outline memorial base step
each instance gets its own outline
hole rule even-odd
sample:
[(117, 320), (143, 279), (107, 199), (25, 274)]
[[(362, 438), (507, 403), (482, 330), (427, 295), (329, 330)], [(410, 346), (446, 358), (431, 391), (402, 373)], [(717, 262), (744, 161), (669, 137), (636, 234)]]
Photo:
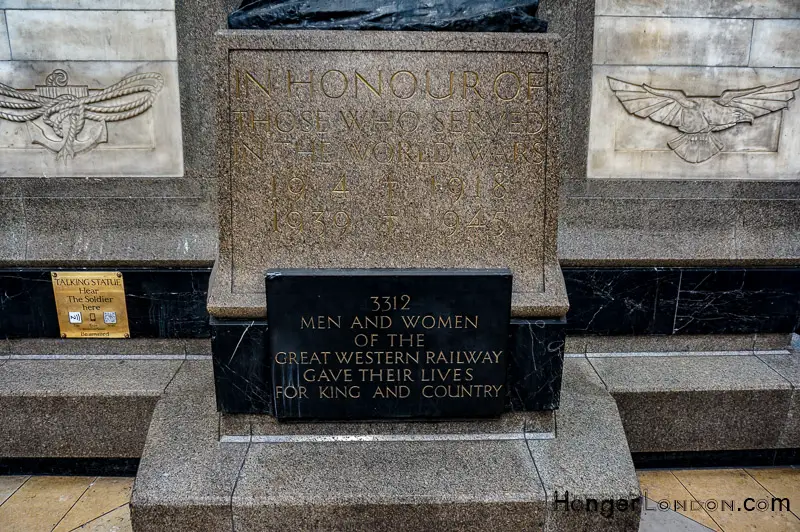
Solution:
[(152, 413), (157, 403), (186, 357), (185, 347), (181, 341), (127, 341), (90, 340), (91, 344), (76, 340), (53, 340), (0, 341), (0, 459), (51, 458), (77, 459), (90, 458), (140, 458), (143, 449)]
[(133, 528), (135, 532), (173, 530), (487, 530), (638, 530), (639, 487), (616, 406), (587, 360), (569, 360), (565, 367), (561, 409), (553, 413), (512, 413), (495, 420), (425, 423), (284, 424), (262, 416), (222, 416), (216, 411), (211, 363), (186, 361), (156, 407), (134, 489), (131, 507)]
[(704, 451), (732, 451), (800, 448), (800, 352), (789, 349), (722, 351), (587, 353), (583, 355), (567, 355), (590, 363), (616, 401), (631, 451), (637, 453), (664, 453)]

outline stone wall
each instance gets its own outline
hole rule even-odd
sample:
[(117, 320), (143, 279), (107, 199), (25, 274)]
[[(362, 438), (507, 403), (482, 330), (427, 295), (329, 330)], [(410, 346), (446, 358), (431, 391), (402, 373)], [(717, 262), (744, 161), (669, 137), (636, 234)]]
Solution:
[[(800, 86), (800, 4), (786, 0), (758, 2), (733, 1), (721, 2), (598, 0), (595, 13), (592, 79), (592, 103), (588, 171), (590, 177), (755, 179), (799, 179), (800, 159), (793, 155), (800, 151), (800, 100), (791, 101)], [(726, 128), (722, 130), (681, 136), (681, 131), (705, 131), (711, 128)], [(727, 91), (743, 91), (739, 93), (728, 92), (729, 98), (717, 99)]]
[[(125, 86), (93, 104), (106, 108), (133, 100), (137, 96), (152, 97), (153, 102), (133, 111), (142, 111), (128, 119), (123, 112), (101, 112), (78, 129), (72, 158), (57, 131), (47, 123), (46, 101), (33, 111), (45, 112), (41, 118), (16, 122), (0, 118), (0, 156), (4, 160), (0, 175), (17, 177), (68, 176), (182, 176), (183, 168), (177, 70), (177, 51), (173, 1), (169, 0), (107, 1), (103, 2), (10, 0), (3, 3), (6, 38), (3, 43), (7, 49), (0, 64), (0, 82), (26, 94), (36, 88), (36, 95), (52, 98), (70, 93), (80, 99), (82, 94), (93, 95), (131, 76), (144, 76), (142, 80), (128, 82), (131, 87), (147, 86), (154, 91), (122, 96)], [(76, 114), (85, 110), (86, 103), (69, 109)], [(49, 76), (54, 72), (64, 72), (61, 76)]]
[[(648, 265), (719, 266), (793, 265), (800, 263), (800, 218), (800, 169), (790, 145), (800, 143), (800, 100), (796, 97), (787, 107), (715, 134), (725, 148), (704, 162), (689, 163), (667, 146), (679, 130), (629, 113), (612, 90), (607, 75), (633, 85), (682, 90), (688, 97), (721, 95), (725, 90), (781, 84), (800, 78), (799, 47), (790, 45), (800, 23), (800, 6), (795, 0), (743, 1), (541, 0), (541, 15), (565, 41), (568, 137), (563, 141), (564, 180), (559, 232), (559, 257), (566, 266)], [(0, 119), (0, 226), (7, 237), (0, 241), (0, 265), (108, 264), (147, 265), (210, 265), (216, 254), (216, 169), (213, 137), (208, 135), (210, 107), (217, 84), (209, 58), (215, 31), (225, 27), (226, 17), (240, 0), (56, 0), (0, 0), (0, 83), (34, 93), (55, 69), (65, 70), (70, 84), (94, 93), (136, 73), (159, 73), (166, 82), (149, 109), (135, 117), (107, 124), (107, 140), (65, 162), (52, 150), (31, 142), (29, 125)]]
[(210, 264), (215, 251), (215, 218), (209, 197), (212, 187), (202, 179), (186, 179), (184, 168), (174, 0), (0, 0), (0, 141), (0, 227), (11, 236), (0, 243), (0, 264), (77, 264), (86, 263), (147, 264)]
[[(566, 44), (574, 50), (571, 95), (573, 103), (572, 129), (567, 157), (573, 163), (564, 180), (559, 232), (559, 255), (564, 266), (701, 266), (800, 264), (800, 222), (795, 214), (800, 208), (800, 165), (796, 156), (800, 147), (800, 95), (793, 82), (800, 79), (800, 4), (794, 0), (693, 2), (688, 0), (546, 0), (547, 9), (555, 14), (578, 3), (573, 20), (565, 20), (552, 29), (568, 37)], [(732, 101), (712, 112), (720, 122), (734, 121), (738, 124), (700, 137), (682, 138), (668, 96), (686, 95), (687, 107), (713, 106), (709, 101), (726, 93)], [(632, 105), (641, 97), (651, 98), (642, 109)], [(752, 88), (750, 95), (724, 92)], [(767, 107), (760, 110), (736, 102)], [(737, 108), (745, 112), (736, 118), (733, 113)], [(644, 85), (661, 93), (649, 94)]]

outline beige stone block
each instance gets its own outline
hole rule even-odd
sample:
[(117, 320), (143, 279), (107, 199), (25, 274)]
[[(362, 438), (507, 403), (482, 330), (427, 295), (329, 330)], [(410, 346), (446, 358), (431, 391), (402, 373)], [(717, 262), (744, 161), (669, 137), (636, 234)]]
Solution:
[(29, 476), (0, 476), (0, 506), (10, 497), (28, 480)]
[(127, 504), (114, 510), (95, 519), (76, 529), (74, 532), (132, 532), (132, 528), (130, 514), (130, 509)]
[(800, 469), (785, 467), (787, 468), (746, 469), (745, 472), (752, 477), (774, 497), (791, 499), (798, 493), (800, 493)]
[[(772, 494), (766, 490), (762, 484), (741, 469), (724, 470), (680, 470), (674, 472), (675, 476), (697, 501), (737, 501), (734, 505), (726, 505), (719, 503), (711, 514), (715, 522), (724, 530), (799, 530), (800, 521), (791, 511), (782, 511), (777, 507), (773, 508), (771, 504)], [(754, 508), (762, 499), (768, 504), (764, 507), (758, 506), (756, 511), (741, 511), (747, 499)]]
[[(677, 479), (671, 471), (637, 471), (642, 495), (651, 501), (694, 501), (693, 497)], [(679, 508), (678, 512), (713, 530), (721, 530), (716, 525), (710, 515), (699, 504), (695, 505), (687, 503), (684, 508)]]
[(0, 11), (0, 60), (7, 60), (11, 58), (5, 14), (5, 11)]
[(750, 66), (759, 67), (800, 67), (800, 19), (792, 20), (755, 20), (750, 60)]
[(77, 9), (88, 10), (175, 10), (174, 0), (0, 0), (0, 9), (36, 9), (73, 10)]
[(114, 478), (107, 477), (95, 479), (77, 502), (62, 519), (52, 532), (69, 532), (89, 523), (97, 521), (100, 517), (115, 511), (124, 509), (130, 500), (133, 482), (133, 478)]
[[(45, 93), (56, 87), (45, 88), (47, 77), (57, 69), (63, 70), (68, 78), (66, 85), (74, 87), (85, 87), (90, 96), (135, 74), (152, 73), (162, 76), (163, 86), (157, 93), (150, 107), (137, 116), (117, 121), (99, 122), (86, 122), (73, 145), (75, 152), (74, 158), (59, 158), (58, 145), (42, 140), (40, 134), (51, 140), (61, 137), (40, 118), (34, 121), (18, 122), (0, 119), (0, 177), (145, 176), (182, 176), (183, 163), (177, 62), (50, 62), (8, 61), (0, 63), (0, 83), (33, 95), (38, 89)], [(131, 97), (113, 97), (95, 104), (108, 107), (128, 101)], [(100, 113), (102, 119), (112, 120), (120, 115), (112, 113)], [(58, 90), (82, 93), (82, 89), (65, 87)], [(101, 141), (92, 147), (92, 138)]]
[(42, 476), (31, 478), (8, 500), (0, 507), (0, 522), (5, 530), (36, 532), (50, 532), (87, 489), (93, 479), (92, 477), (52, 477)]
[(800, 4), (795, 0), (706, 0), (702, 1), (692, 0), (596, 0), (596, 15), (640, 16), (688, 17), (756, 18), (800, 18)]
[(595, 19), (593, 64), (636, 65), (705, 65), (714, 66), (747, 65), (753, 21), (749, 20), (731, 19), (625, 17), (608, 17), (602, 16)]
[(730, 128), (710, 134), (721, 146), (720, 152), (700, 162), (690, 162), (668, 144), (682, 134), (678, 128), (632, 114), (625, 108), (612, 88), (609, 77), (635, 85), (647, 85), (654, 88), (683, 91), (687, 97), (718, 97), (725, 91), (780, 85), (800, 79), (800, 69), (773, 69), (690, 67), (594, 66), (593, 71), (592, 104), (587, 174), (590, 178), (695, 179), (797, 179), (800, 172), (800, 159), (793, 155), (800, 151), (800, 101), (797, 97), (797, 90), (786, 90), (783, 97), (795, 96), (788, 103), (788, 108), (765, 114), (750, 122), (742, 122)]
[(152, 60), (177, 60), (177, 48), (174, 11), (98, 11), (76, 10), (9, 10), (6, 14), (12, 57), (19, 60)]

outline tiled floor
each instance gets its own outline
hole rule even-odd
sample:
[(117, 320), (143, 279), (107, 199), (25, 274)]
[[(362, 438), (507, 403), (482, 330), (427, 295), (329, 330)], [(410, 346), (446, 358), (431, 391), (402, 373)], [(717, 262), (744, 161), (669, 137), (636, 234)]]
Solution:
[[(667, 506), (712, 530), (727, 532), (752, 531), (800, 531), (800, 468), (758, 468), (754, 469), (710, 469), (638, 471), (642, 494), (647, 497), (646, 512), (659, 512), (654, 508)], [(789, 510), (780, 511), (778, 501), (773, 512), (773, 499), (789, 499)], [(679, 529), (651, 527), (651, 531)], [(703, 530), (686, 526), (680, 530)], [(643, 523), (649, 521), (645, 515)]]
[[(800, 531), (800, 468), (766, 468), (762, 469), (711, 469), (640, 471), (639, 476), (642, 492), (648, 497), (641, 532), (699, 532), (708, 529), (726, 532), (753, 531)], [(133, 478), (85, 477), (46, 477), (0, 476), (0, 531), (5, 532), (131, 532), (129, 504)], [(745, 508), (745, 499), (753, 499), (753, 506), (765, 500), (771, 507), (772, 497), (789, 499), (791, 511), (756, 510), (748, 512)], [(679, 513), (655, 509), (661, 504), (676, 508)]]
[(133, 478), (87, 477), (54, 477), (0, 476), (0, 532), (68, 532), (74, 530), (85, 532), (131, 532), (129, 503), (133, 482)]

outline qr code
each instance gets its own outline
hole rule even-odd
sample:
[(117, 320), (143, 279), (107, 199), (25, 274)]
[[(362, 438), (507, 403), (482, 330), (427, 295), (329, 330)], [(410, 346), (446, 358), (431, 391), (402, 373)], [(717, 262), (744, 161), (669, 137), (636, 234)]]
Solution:
[(117, 319), (116, 312), (104, 312), (104, 323), (109, 324), (115, 324), (117, 323)]

